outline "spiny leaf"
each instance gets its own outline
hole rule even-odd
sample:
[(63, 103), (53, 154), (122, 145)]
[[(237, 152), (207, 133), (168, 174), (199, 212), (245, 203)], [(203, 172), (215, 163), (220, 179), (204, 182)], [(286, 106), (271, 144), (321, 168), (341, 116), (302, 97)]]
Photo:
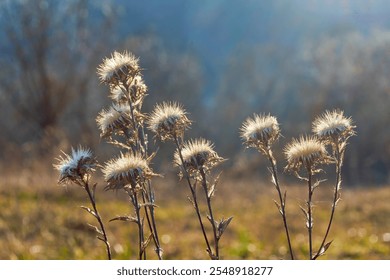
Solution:
[(321, 256), (325, 254), (325, 253), (328, 249), (333, 241), (333, 240), (327, 243), (321, 248), (319, 252), (315, 254), (314, 259), (316, 259)]
[(79, 207), (83, 209), (95, 217), (97, 217), (96, 213), (94, 211), (88, 207), (84, 206), (81, 206)]
[(324, 180), (318, 180), (313, 184), (312, 189), (313, 190), (317, 188), (321, 183), (326, 181), (326, 179), (322, 179)]
[(217, 232), (218, 230), (217, 238), (220, 239), (222, 235), (230, 223), (233, 218), (232, 216), (230, 217), (225, 220), (226, 219), (220, 219), (222, 220), (218, 223), (217, 224)]
[(147, 247), (152, 239), (152, 234), (150, 234), (147, 239), (143, 242), (142, 247), (142, 251), (144, 251)]
[(281, 205), (275, 200), (273, 200), (278, 209), (279, 213), (282, 215), (283, 215), (283, 211)]
[(109, 220), (109, 222), (116, 221), (127, 221), (131, 222), (138, 223), (138, 221), (135, 217), (129, 216), (118, 216), (114, 218)]
[(222, 170), (216, 177), (214, 180), (214, 182), (211, 186), (208, 191), (208, 194), (207, 194), (210, 199), (214, 194), (215, 192), (215, 189), (219, 181), (220, 175), (222, 174)]
[(143, 207), (149, 207), (158, 208), (158, 206), (156, 204), (152, 203), (143, 203), (138, 206)]
[(91, 227), (91, 228), (95, 230), (95, 232), (101, 235), (103, 235), (103, 233), (100, 229), (95, 226), (88, 223), (86, 224)]

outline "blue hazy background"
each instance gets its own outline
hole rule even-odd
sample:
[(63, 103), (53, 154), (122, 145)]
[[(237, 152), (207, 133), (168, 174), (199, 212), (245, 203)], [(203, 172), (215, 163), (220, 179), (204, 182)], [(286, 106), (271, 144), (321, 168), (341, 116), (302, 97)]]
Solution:
[[(0, 5), (0, 94), (1, 164), (5, 171), (19, 165), (28, 169), (42, 158), (52, 159), (59, 149), (68, 150), (79, 143), (100, 150), (103, 158), (111, 153), (110, 148), (99, 140), (95, 119), (97, 112), (110, 104), (105, 86), (98, 84), (96, 69), (102, 59), (115, 50), (127, 50), (139, 57), (149, 94), (145, 102), (145, 111), (149, 112), (157, 101), (175, 100), (183, 104), (195, 122), (189, 136), (210, 138), (216, 145), (216, 150), (230, 161), (226, 165), (236, 177), (255, 172), (264, 163), (258, 155), (244, 150), (239, 137), (239, 128), (246, 117), (256, 113), (271, 113), (279, 119), (284, 137), (278, 144), (279, 151), (292, 137), (310, 133), (312, 120), (326, 110), (340, 109), (353, 119), (357, 127), (357, 136), (351, 139), (345, 162), (345, 181), (352, 185), (376, 186), (388, 184), (390, 180), (390, 135), (388, 130), (390, 97), (390, 9), (389, 1), (349, 0), (305, 0), (281, 1), (229, 0), (197, 1), (193, 0), (103, 1), (72, 0), (68, 1), (43, 0), (31, 1), (2, 1)], [(168, 159), (156, 159), (163, 168), (170, 161), (168, 148), (160, 147), (160, 155)], [(283, 153), (277, 155), (283, 160)]]

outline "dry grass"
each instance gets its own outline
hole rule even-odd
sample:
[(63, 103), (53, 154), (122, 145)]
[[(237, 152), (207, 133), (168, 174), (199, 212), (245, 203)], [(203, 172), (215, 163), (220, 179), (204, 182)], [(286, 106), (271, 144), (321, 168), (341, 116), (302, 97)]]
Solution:
[[(87, 201), (82, 190), (74, 186), (63, 188), (57, 186), (53, 180), (52, 186), (45, 187), (31, 185), (27, 187), (9, 184), (0, 186), (0, 259), (106, 259), (104, 247), (100, 241), (94, 238), (95, 234), (85, 223), (96, 223), (79, 205), (86, 205)], [(260, 187), (258, 182), (233, 181), (225, 178), (220, 184), (214, 202), (218, 212), (234, 218), (220, 243), (222, 259), (288, 259), (288, 251), (282, 222), (273, 201), (276, 195), (272, 186)], [(319, 259), (390, 259), (390, 187), (365, 189), (342, 189), (342, 200), (339, 205), (329, 239), (334, 241), (327, 254)], [(207, 259), (203, 240), (191, 206), (185, 199), (188, 190), (184, 184), (178, 186), (176, 182), (162, 179), (155, 183), (159, 208), (155, 211), (164, 253), (164, 259)], [(104, 192), (100, 183), (97, 199), (102, 217), (106, 222), (114, 259), (137, 259), (137, 249), (134, 242), (137, 237), (136, 225), (119, 222), (108, 223), (109, 219), (132, 211), (123, 192)], [(295, 253), (299, 259), (305, 259), (307, 255), (307, 235), (304, 218), (297, 204), (304, 204), (306, 189), (295, 186), (288, 186), (287, 211)], [(333, 188), (322, 185), (314, 195), (315, 204), (314, 237), (323, 235), (329, 214)], [(152, 259), (157, 256), (149, 248), (148, 258)], [(314, 238), (314, 245), (318, 247), (320, 240)]]

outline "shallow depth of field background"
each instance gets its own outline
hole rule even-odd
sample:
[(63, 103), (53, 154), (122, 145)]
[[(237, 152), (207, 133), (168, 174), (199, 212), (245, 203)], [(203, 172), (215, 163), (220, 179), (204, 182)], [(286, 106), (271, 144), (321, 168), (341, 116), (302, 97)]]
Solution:
[[(224, 259), (287, 259), (288, 254), (282, 221), (273, 202), (276, 192), (270, 182), (266, 160), (256, 151), (244, 148), (239, 137), (239, 128), (245, 119), (255, 113), (270, 113), (278, 118), (283, 136), (275, 146), (280, 171), (286, 165), (282, 151), (291, 138), (311, 132), (311, 121), (325, 110), (339, 108), (354, 120), (358, 135), (350, 139), (343, 170), (342, 199), (337, 209), (329, 240), (335, 240), (323, 259), (390, 259), (390, 112), (390, 8), (386, 0), (264, 1), (217, 0), (211, 1), (180, 0), (120, 1), (56, 0), (18, 1), (0, 0), (0, 259), (105, 259), (104, 248), (86, 224), (96, 222), (78, 207), (88, 203), (83, 191), (77, 186), (57, 186), (58, 173), (51, 167), (62, 150), (66, 152), (80, 144), (91, 148), (103, 163), (120, 152), (100, 140), (95, 120), (98, 111), (111, 104), (107, 88), (98, 81), (95, 69), (110, 52), (127, 50), (139, 57), (149, 94), (144, 103), (144, 112), (150, 112), (156, 102), (177, 101), (184, 105), (194, 123), (186, 137), (204, 137), (215, 143), (215, 150), (228, 160), (218, 168), (224, 171), (214, 199), (216, 218), (235, 216), (221, 241), (221, 254)], [(153, 170), (165, 176), (154, 181), (158, 207), (156, 213), (165, 259), (206, 259), (202, 237), (192, 208), (187, 199), (187, 186), (178, 180), (177, 171), (172, 164), (173, 144), (155, 142), (149, 134), (151, 149), (160, 149), (153, 163)], [(289, 174), (281, 173), (282, 181), (287, 190), (287, 210), (294, 248), (299, 259), (307, 257), (307, 237), (304, 218), (298, 206), (305, 203), (306, 189)], [(135, 225), (113, 221), (107, 225), (114, 259), (136, 259)], [(330, 210), (334, 177), (332, 167), (321, 176), (330, 178), (315, 191), (314, 242), (318, 246), (325, 229)], [(104, 220), (129, 213), (131, 209), (123, 192), (103, 192), (102, 173), (96, 172), (94, 179), (99, 182), (97, 203)], [(147, 256), (155, 258), (151, 250)]]

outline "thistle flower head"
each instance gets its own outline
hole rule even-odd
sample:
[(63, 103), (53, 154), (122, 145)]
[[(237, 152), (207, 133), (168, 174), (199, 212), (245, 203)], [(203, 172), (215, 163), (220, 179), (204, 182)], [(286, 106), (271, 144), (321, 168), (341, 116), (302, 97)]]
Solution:
[(292, 171), (298, 171), (302, 167), (313, 170), (317, 165), (331, 162), (325, 148), (325, 145), (316, 138), (312, 136), (306, 137), (301, 136), (298, 140), (293, 138), (292, 142), (287, 145), (285, 149), (285, 153), (288, 163), (285, 169)]
[(74, 182), (78, 184), (85, 180), (86, 176), (87, 176), (95, 170), (97, 162), (92, 153), (90, 149), (79, 147), (76, 149), (71, 148), (71, 156), (63, 152), (63, 156), (61, 156), (57, 159), (58, 163), (53, 165), (55, 169), (56, 169), (60, 172), (59, 181), (60, 184), (71, 182)]
[(199, 139), (191, 140), (186, 142), (181, 149), (181, 154), (184, 162), (181, 161), (180, 154), (177, 149), (174, 156), (174, 163), (178, 166), (183, 166), (188, 171), (190, 175), (198, 176), (201, 169), (205, 171), (209, 171), (213, 167), (218, 164), (225, 160), (219, 156), (214, 150), (213, 144), (209, 141), (201, 138)]
[(275, 140), (277, 140), (280, 134), (280, 130), (279, 125), (277, 120), (274, 116), (268, 115), (260, 115), (254, 114), (253, 118), (250, 117), (245, 120), (241, 127), (240, 131), (241, 137), (247, 147), (254, 147), (263, 151), (271, 146)]
[(120, 154), (119, 157), (111, 160), (106, 163), (103, 169), (104, 178), (107, 183), (106, 189), (120, 189), (129, 186), (133, 188), (137, 185), (149, 179), (153, 176), (157, 176), (153, 172), (149, 166), (149, 162), (140, 155), (126, 154)]
[(190, 127), (191, 121), (187, 118), (185, 110), (177, 103), (168, 103), (164, 102), (161, 104), (156, 105), (148, 120), (148, 125), (149, 129), (155, 133), (157, 137), (164, 141), (168, 139), (173, 139), (176, 137), (183, 137), (184, 131)]
[(140, 69), (138, 63), (138, 59), (132, 54), (125, 51), (124, 53), (114, 52), (110, 58), (105, 58), (102, 64), (100, 64), (97, 70), (98, 75), (101, 81), (102, 82), (108, 84), (117, 85), (121, 83), (123, 84), (127, 84), (128, 79), (137, 75)]
[(355, 126), (352, 125), (352, 119), (344, 116), (343, 111), (335, 110), (331, 112), (327, 111), (322, 115), (316, 118), (313, 123), (313, 131), (321, 140), (325, 140), (325, 142), (330, 143), (336, 141), (340, 141), (342, 142), (346, 140), (351, 136), (356, 135), (354, 130)]
[(130, 84), (127, 89), (121, 85), (112, 85), (110, 88), (110, 97), (114, 102), (119, 103), (127, 102), (129, 97), (132, 103), (136, 103), (142, 101), (146, 94), (147, 90), (147, 88), (141, 75), (137, 74), (132, 80), (131, 78)]
[(99, 114), (96, 120), (99, 128), (101, 132), (100, 136), (103, 137), (111, 136), (114, 133), (118, 132), (120, 133), (123, 129), (127, 128), (130, 123), (130, 111), (129, 106), (126, 106), (126, 104), (114, 104), (108, 109), (103, 109)]

